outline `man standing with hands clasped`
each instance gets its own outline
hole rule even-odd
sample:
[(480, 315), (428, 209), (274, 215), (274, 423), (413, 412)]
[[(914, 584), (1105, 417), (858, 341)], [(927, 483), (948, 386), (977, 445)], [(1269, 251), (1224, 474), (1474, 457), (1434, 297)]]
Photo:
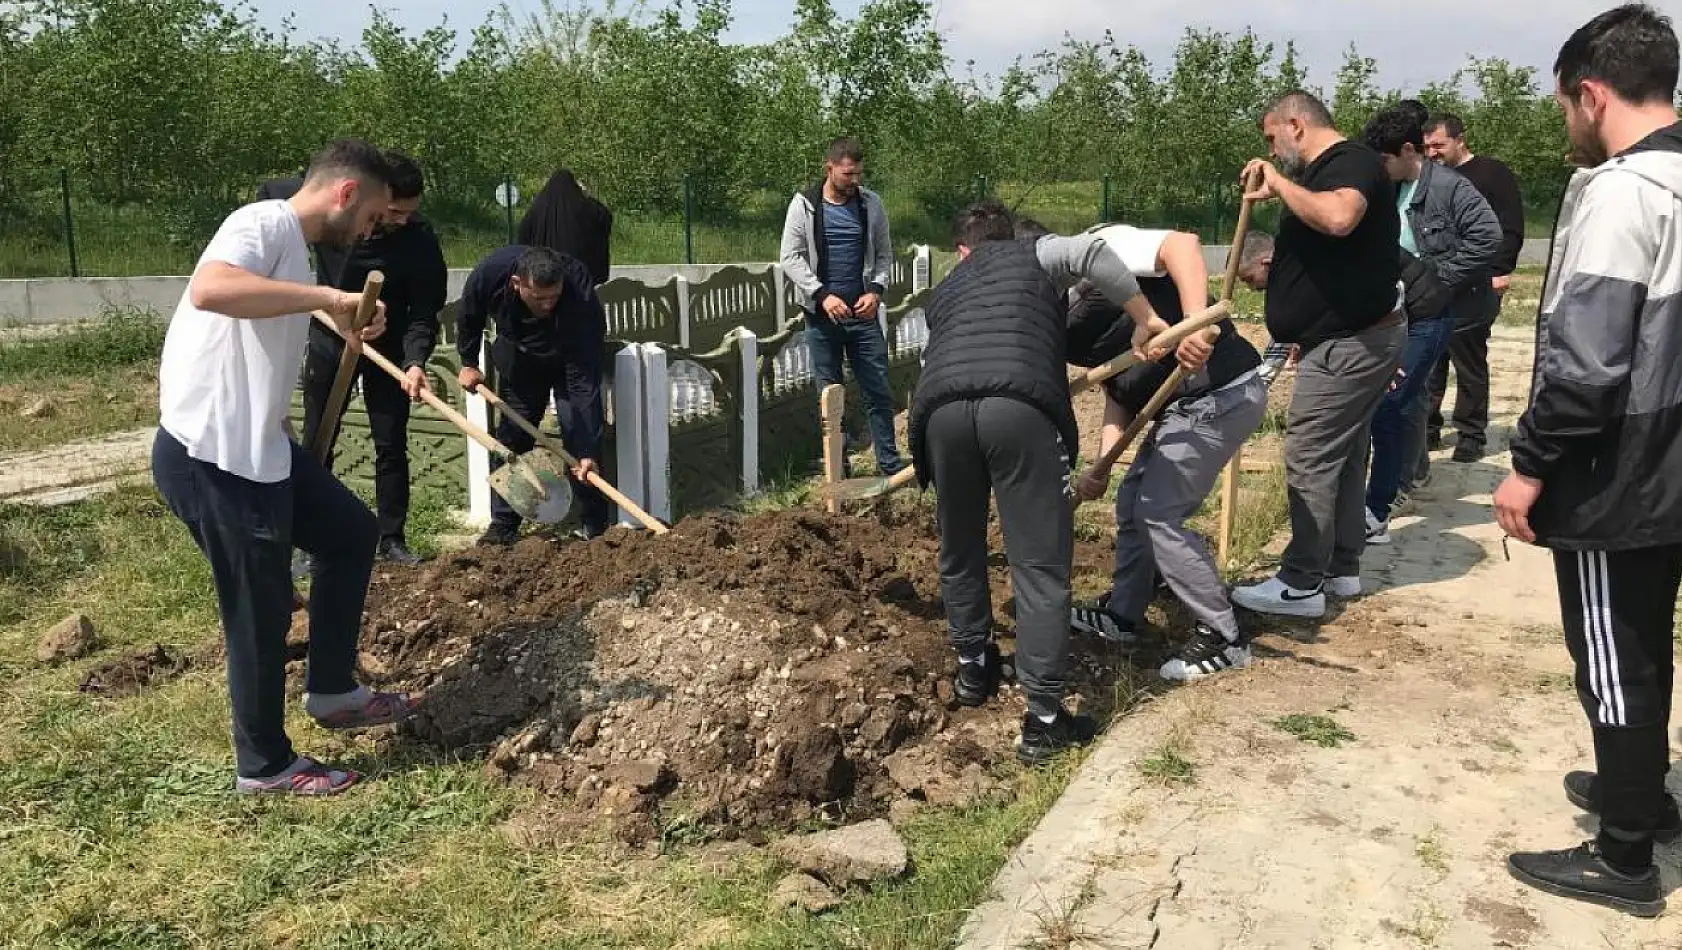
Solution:
[(838, 138), (829, 146), (823, 183), (792, 198), (787, 211), (779, 256), (786, 277), (798, 288), (800, 301), (807, 314), (808, 336), (819, 390), (843, 382), (843, 357), (850, 364), (864, 398), (878, 466), (883, 475), (893, 475), (905, 466), (896, 444), (894, 399), (889, 380), (889, 347), (877, 315), (894, 260), (887, 215), (879, 195), (861, 186), (864, 153), (857, 139)]
[[(160, 423), (151, 458), (155, 483), (171, 510), (187, 527), (212, 568), (225, 638), (239, 793), (331, 796), (358, 782), (358, 773), (325, 765), (296, 753), (285, 731), (287, 636), (293, 605), (290, 562), (294, 545), (313, 556), (305, 707), (314, 720), (331, 729), (361, 728), (408, 719), (415, 707), (404, 693), (375, 693), (354, 682), (357, 642), (378, 533), (375, 516), (291, 437), (287, 411), (304, 357), (312, 310), (325, 310), (348, 333), (360, 302), (359, 295), (315, 284), (308, 254), (312, 242), (347, 248), (369, 233), (391, 200), (389, 165), (378, 151), (363, 141), (343, 140), (324, 149), (312, 162), (301, 189), (288, 200), (258, 201), (229, 215), (203, 254), (168, 327), (160, 367)], [(380, 337), (386, 326), (383, 303), (352, 346)]]
[(1568, 185), (1542, 299), (1531, 402), (1511, 443), (1513, 471), (1495, 494), (1496, 517), (1507, 535), (1553, 550), (1566, 641), (1575, 663), (1578, 693), (1593, 730), (1597, 774), (1571, 772), (1564, 781), (1570, 802), (1601, 817), (1598, 837), (1570, 850), (1511, 854), (1508, 868), (1519, 880), (1550, 893), (1608, 906), (1638, 916), (1657, 916), (1665, 907), (1653, 854), (1655, 838), (1670, 840), (1682, 830), (1676, 803), (1665, 791), (1674, 664), (1673, 619), (1682, 577), (1682, 310), (1682, 128), (1674, 104), (1679, 68), (1678, 38), (1671, 21), (1647, 5), (1630, 4), (1599, 15), (1571, 36), (1555, 61), (1556, 91), (1579, 170)]

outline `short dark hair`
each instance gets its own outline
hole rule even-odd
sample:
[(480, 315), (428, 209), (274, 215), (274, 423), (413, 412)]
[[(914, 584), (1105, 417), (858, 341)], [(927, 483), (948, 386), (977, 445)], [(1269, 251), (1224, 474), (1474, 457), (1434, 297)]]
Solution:
[(390, 183), (394, 200), (407, 200), (421, 197), (425, 187), (424, 174), (418, 163), (406, 154), (394, 151), (387, 151), (384, 155), (391, 170)]
[(1037, 240), (1051, 233), (1050, 229), (1040, 222), (1034, 219), (1026, 217), (1021, 217), (1016, 219), (1014, 226), (1014, 235), (1017, 240)]
[(528, 246), (517, 261), (513, 276), (519, 277), (525, 284), (541, 288), (553, 287), (563, 282), (565, 275), (565, 268), (562, 254), (550, 248), (538, 246)]
[(1324, 128), (1334, 128), (1333, 114), (1320, 99), (1312, 94), (1302, 90), (1293, 90), (1282, 95), (1271, 105), (1266, 114), (1286, 118), (1294, 116), (1301, 117), (1311, 125)]
[(1429, 109), (1421, 101), (1414, 99), (1402, 99), (1396, 103), (1395, 108), (1406, 111), (1410, 115), (1416, 118), (1422, 127), (1429, 117)]
[(1670, 103), (1675, 97), (1679, 71), (1679, 42), (1671, 20), (1647, 4), (1627, 4), (1602, 13), (1574, 32), (1561, 48), (1553, 69), (1562, 91), (1575, 101), (1580, 95), (1581, 83), (1590, 78), (1606, 83), (1621, 99), (1633, 104)]
[(826, 150), (826, 161), (830, 163), (837, 163), (849, 160), (856, 162), (862, 162), (864, 158), (862, 145), (858, 139), (850, 136), (844, 136), (833, 139)]
[(306, 173), (306, 182), (317, 182), (336, 177), (352, 177), (367, 183), (391, 186), (393, 175), (391, 167), (385, 155), (371, 144), (361, 139), (347, 138), (333, 141), (314, 155)]
[(1465, 122), (1457, 115), (1446, 111), (1429, 115), (1424, 127), (1426, 132), (1440, 129), (1449, 137), (1453, 139), (1463, 139), (1466, 131)]
[(1363, 133), (1365, 144), (1382, 154), (1396, 156), (1401, 154), (1404, 145), (1413, 145), (1416, 152), (1423, 152), (1424, 122), (1416, 110), (1404, 105), (1398, 105), (1382, 111), (1370, 120)]
[(1002, 202), (996, 199), (986, 199), (972, 205), (958, 214), (954, 223), (954, 239), (957, 244), (972, 248), (991, 241), (1006, 241), (1015, 239), (1015, 228), (1011, 214)]

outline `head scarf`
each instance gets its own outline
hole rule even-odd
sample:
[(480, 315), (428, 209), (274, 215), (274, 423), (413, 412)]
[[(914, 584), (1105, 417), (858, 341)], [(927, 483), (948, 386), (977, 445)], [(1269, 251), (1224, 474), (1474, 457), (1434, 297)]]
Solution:
[(609, 276), (612, 214), (603, 204), (585, 193), (571, 170), (562, 167), (556, 171), (535, 198), (518, 226), (518, 242), (523, 245), (545, 247), (573, 256), (586, 265), (597, 283), (605, 283)]

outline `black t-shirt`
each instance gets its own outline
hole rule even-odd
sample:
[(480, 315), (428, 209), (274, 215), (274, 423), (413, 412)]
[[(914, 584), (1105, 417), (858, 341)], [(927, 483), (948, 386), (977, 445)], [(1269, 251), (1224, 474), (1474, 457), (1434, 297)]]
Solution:
[(1344, 140), (1328, 149), (1304, 171), (1299, 184), (1312, 191), (1323, 192), (1353, 188), (1366, 198), (1367, 210), (1350, 235), (1340, 238), (1317, 231), (1287, 210), (1281, 219), (1266, 295), (1266, 320), (1274, 341), (1311, 346), (1327, 340), (1352, 336), (1373, 326), (1396, 309), (1398, 296), (1400, 223), (1396, 192), (1377, 152), (1364, 145)]
[(1495, 261), (1494, 272), (1502, 275), (1511, 273), (1516, 269), (1524, 238), (1524, 206), (1517, 179), (1506, 164), (1479, 154), (1454, 169), (1474, 185), (1492, 207), (1502, 227), (1503, 241), (1501, 253)]
[[(1130, 349), (1134, 324), (1129, 316), (1090, 285), (1081, 287), (1069, 309), (1069, 362), (1081, 366), (1096, 366)], [(1243, 374), (1259, 366), (1262, 361), (1252, 345), (1241, 336), (1230, 318), (1218, 324), (1222, 332), (1204, 369), (1189, 380), (1182, 395), (1195, 396), (1224, 387)], [(1106, 391), (1117, 403), (1136, 415), (1168, 378), (1177, 362), (1173, 353), (1160, 361), (1136, 366), (1104, 382)], [(1176, 284), (1168, 277), (1139, 278), (1140, 289), (1163, 321), (1175, 326), (1185, 318)]]

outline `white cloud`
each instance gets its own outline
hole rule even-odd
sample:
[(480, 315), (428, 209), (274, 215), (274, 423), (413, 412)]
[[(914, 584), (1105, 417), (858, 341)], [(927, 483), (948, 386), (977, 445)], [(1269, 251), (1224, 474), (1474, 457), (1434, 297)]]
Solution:
[(1334, 0), (1263, 0), (1241, 3), (1230, 0), (1008, 0), (941, 0), (939, 25), (956, 60), (973, 59), (984, 69), (998, 70), (1015, 56), (1054, 46), (1067, 34), (1083, 39), (1098, 39), (1109, 28), (1123, 45), (1137, 45), (1156, 65), (1166, 65), (1186, 27), (1238, 32), (1251, 26), (1260, 37), (1281, 46), (1294, 39), (1314, 82), (1327, 84), (1350, 42), (1379, 62), (1383, 84), (1411, 88), (1449, 75), (1470, 56), (1498, 57), (1545, 72), (1569, 32), (1609, 6), (1609, 0), (1527, 0), (1523, 3), (1472, 4), (1463, 0), (1416, 0), (1410, 3), (1374, 4)]

